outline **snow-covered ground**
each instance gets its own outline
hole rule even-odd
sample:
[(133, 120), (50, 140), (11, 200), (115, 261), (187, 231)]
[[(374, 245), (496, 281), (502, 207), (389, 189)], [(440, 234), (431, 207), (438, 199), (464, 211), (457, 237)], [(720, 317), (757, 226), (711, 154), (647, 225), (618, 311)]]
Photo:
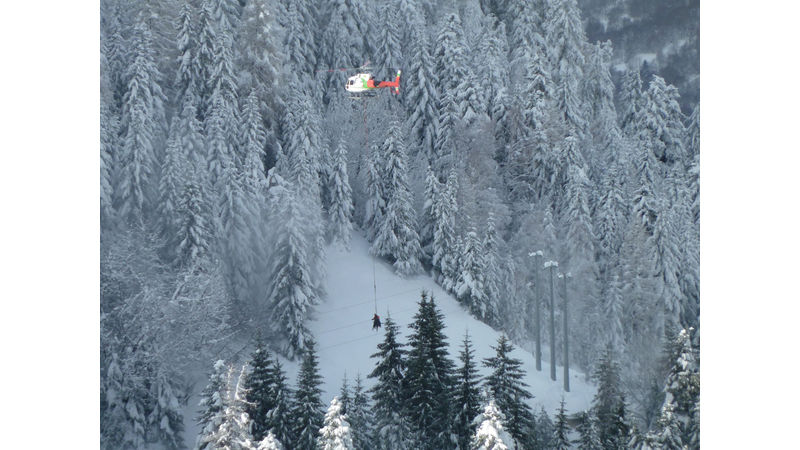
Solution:
[[(404, 279), (396, 276), (391, 265), (368, 255), (369, 243), (354, 231), (350, 252), (329, 248), (327, 255), (327, 294), (309, 326), (317, 340), (321, 374), (323, 378), (323, 400), (327, 405), (339, 392), (345, 372), (351, 385), (357, 373), (361, 374), (367, 389), (374, 383), (367, 377), (377, 361), (369, 356), (377, 351), (377, 344), (383, 340), (383, 329), (376, 332), (371, 329), (371, 319), (374, 312), (373, 287), (373, 270), (374, 266), (378, 313), (383, 320), (389, 314), (400, 327), (400, 341), (405, 342), (410, 330), (408, 326), (417, 310), (421, 290), (434, 294), (437, 306), (444, 315), (451, 357), (458, 367), (458, 355), (465, 331), (469, 332), (478, 362), (495, 354), (491, 346), (495, 346), (500, 333), (470, 316), (451, 295), (447, 294), (426, 274)], [(586, 383), (584, 374), (571, 369), (570, 392), (563, 392), (562, 367), (557, 368), (558, 381), (552, 381), (549, 376), (550, 370), (547, 361), (542, 361), (542, 372), (536, 372), (533, 354), (519, 348), (516, 344), (513, 356), (523, 361), (523, 369), (526, 373), (525, 381), (534, 397), (530, 402), (537, 414), (542, 406), (553, 417), (563, 396), (568, 414), (588, 409), (595, 392), (594, 386)], [(197, 396), (193, 396), (186, 410), (186, 443), (193, 446), (197, 431), (194, 419), (197, 415)], [(289, 382), (295, 383), (299, 363), (282, 360)], [(236, 356), (243, 361), (247, 359), (250, 348)], [(480, 375), (488, 375), (489, 371), (480, 364)]]

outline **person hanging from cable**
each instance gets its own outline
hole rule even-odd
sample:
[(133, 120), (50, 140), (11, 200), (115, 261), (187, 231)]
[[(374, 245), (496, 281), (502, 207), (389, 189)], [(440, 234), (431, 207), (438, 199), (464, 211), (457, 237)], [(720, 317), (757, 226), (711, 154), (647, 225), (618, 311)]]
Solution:
[(379, 315), (376, 313), (375, 313), (372, 320), (373, 320), (373, 325), (372, 329), (375, 330), (376, 330), (382, 327)]

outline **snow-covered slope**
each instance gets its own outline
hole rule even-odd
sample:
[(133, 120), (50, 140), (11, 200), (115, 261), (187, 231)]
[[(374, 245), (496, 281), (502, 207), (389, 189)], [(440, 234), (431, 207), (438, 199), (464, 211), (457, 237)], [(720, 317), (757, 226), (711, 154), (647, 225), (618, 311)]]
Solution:
[[(396, 276), (390, 265), (369, 255), (369, 244), (355, 231), (349, 253), (329, 247), (327, 257), (327, 294), (309, 326), (317, 340), (321, 374), (324, 378), (323, 387), (323, 402), (328, 404), (339, 392), (345, 372), (351, 385), (356, 374), (360, 373), (367, 388), (373, 386), (373, 380), (367, 378), (377, 361), (369, 356), (377, 351), (377, 344), (383, 340), (383, 329), (376, 332), (371, 329), (371, 319), (374, 312), (373, 287), (373, 267), (376, 281), (378, 314), (384, 319), (389, 314), (400, 327), (400, 339), (404, 343), (410, 330), (408, 326), (417, 310), (421, 290), (432, 293), (440, 310), (444, 315), (451, 358), (459, 365), (458, 354), (465, 331), (469, 331), (478, 361), (494, 355), (491, 346), (496, 345), (499, 333), (470, 316), (451, 295), (447, 294), (426, 274), (404, 279)], [(584, 381), (584, 374), (571, 370), (570, 393), (562, 390), (562, 368), (557, 369), (558, 382), (549, 379), (549, 366), (545, 360), (541, 372), (536, 371), (532, 354), (521, 349), (515, 344), (513, 356), (523, 361), (523, 368), (528, 376), (524, 379), (534, 397), (530, 403), (537, 414), (542, 406), (553, 417), (563, 396), (568, 414), (588, 408), (596, 389)], [(190, 401), (186, 417), (186, 442), (193, 444), (197, 430), (193, 420), (197, 415), (197, 397)], [(282, 360), (290, 383), (295, 383), (299, 363)], [(247, 359), (251, 350), (247, 348), (236, 355), (241, 362)], [(488, 375), (487, 369), (480, 366), (481, 375)]]
[[(373, 266), (376, 280), (378, 313), (383, 319), (389, 314), (401, 327), (401, 340), (405, 340), (410, 331), (408, 326), (416, 312), (421, 290), (432, 292), (439, 308), (444, 315), (451, 356), (458, 365), (457, 357), (465, 331), (469, 331), (478, 359), (493, 356), (494, 352), (490, 346), (495, 345), (500, 334), (490, 327), (476, 320), (450, 295), (446, 293), (428, 276), (422, 275), (406, 279), (396, 276), (389, 264), (368, 255), (369, 244), (358, 234), (354, 233), (350, 253), (329, 248), (327, 283), (328, 296), (318, 308), (318, 312), (310, 327), (318, 341), (321, 370), (325, 379), (323, 400), (327, 402), (338, 393), (345, 372), (351, 381), (358, 371), (365, 378), (375, 365), (375, 360), (368, 357), (377, 351), (376, 345), (383, 340), (383, 332), (372, 332), (371, 319), (374, 312), (373, 291)], [(543, 361), (542, 373), (535, 370), (533, 355), (517, 347), (513, 355), (525, 362), (523, 367), (527, 374), (525, 381), (529, 384), (536, 412), (542, 404), (550, 414), (554, 414), (563, 394), (568, 410), (575, 412), (588, 407), (595, 392), (593, 386), (585, 384), (583, 373), (571, 371), (570, 392), (566, 393), (562, 390), (561, 367), (557, 372), (559, 380), (554, 382), (549, 377), (549, 366)], [(482, 367), (481, 375), (487, 375), (487, 371)], [(296, 370), (293, 363), (289, 370)], [(369, 387), (372, 380), (366, 380)]]

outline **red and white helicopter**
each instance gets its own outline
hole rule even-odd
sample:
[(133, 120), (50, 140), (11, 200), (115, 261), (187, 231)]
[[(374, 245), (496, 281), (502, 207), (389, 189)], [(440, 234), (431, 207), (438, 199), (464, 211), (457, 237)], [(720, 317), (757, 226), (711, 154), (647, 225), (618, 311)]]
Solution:
[(356, 68), (349, 68), (322, 70), (327, 72), (357, 70), (360, 72), (348, 78), (345, 84), (345, 90), (351, 94), (351, 98), (358, 99), (377, 95), (377, 89), (388, 88), (395, 94), (399, 94), (401, 70), (398, 70), (394, 81), (379, 81), (374, 78), (373, 74), (369, 72), (369, 61), (360, 67)]

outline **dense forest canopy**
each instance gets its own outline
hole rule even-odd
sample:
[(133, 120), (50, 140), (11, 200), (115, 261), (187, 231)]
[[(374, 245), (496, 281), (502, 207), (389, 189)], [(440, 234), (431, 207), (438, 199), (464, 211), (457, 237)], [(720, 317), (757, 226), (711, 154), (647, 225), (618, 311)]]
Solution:
[[(588, 373), (614, 374), (640, 429), (677, 427), (688, 436), (684, 417), (693, 417), (693, 402), (662, 388), (686, 382), (672, 362), (690, 360), (694, 368), (699, 334), (699, 104), (683, 111), (680, 91), (655, 72), (634, 67), (612, 76), (614, 42), (589, 42), (577, 0), (388, 0), (384, 1), (224, 0), (102, 0), (100, 29), (101, 393), (102, 439), (108, 448), (135, 448), (156, 440), (177, 448), (191, 370), (207, 366), (227, 340), (261, 334), (272, 350), (308, 365), (309, 386), (315, 384), (306, 321), (325, 297), (325, 255), (328, 244), (347, 247), (354, 228), (371, 241), (371, 253), (390, 262), (401, 277), (427, 272), (475, 316), (530, 349), (537, 331), (529, 305), (548, 294), (542, 261), (558, 261), (558, 271), (569, 274), (571, 362)], [(389, 79), (403, 69), (399, 96), (383, 91), (370, 100), (351, 100), (343, 87), (348, 72), (334, 69), (359, 67), (368, 60), (377, 79)], [(502, 427), (517, 441), (524, 433), (500, 418), (510, 403), (497, 395), (494, 401), (469, 409), (489, 427)], [(401, 423), (394, 438), (404, 441), (402, 426), (427, 430), (443, 446), (447, 438), (437, 423)], [(338, 402), (312, 426), (332, 430), (342, 424)], [(586, 436), (597, 427), (598, 439), (614, 440), (600, 407), (597, 426), (587, 418)], [(236, 378), (223, 367), (214, 367), (211, 392)], [(418, 362), (416, 369), (455, 372), (444, 362), (434, 368)]]

